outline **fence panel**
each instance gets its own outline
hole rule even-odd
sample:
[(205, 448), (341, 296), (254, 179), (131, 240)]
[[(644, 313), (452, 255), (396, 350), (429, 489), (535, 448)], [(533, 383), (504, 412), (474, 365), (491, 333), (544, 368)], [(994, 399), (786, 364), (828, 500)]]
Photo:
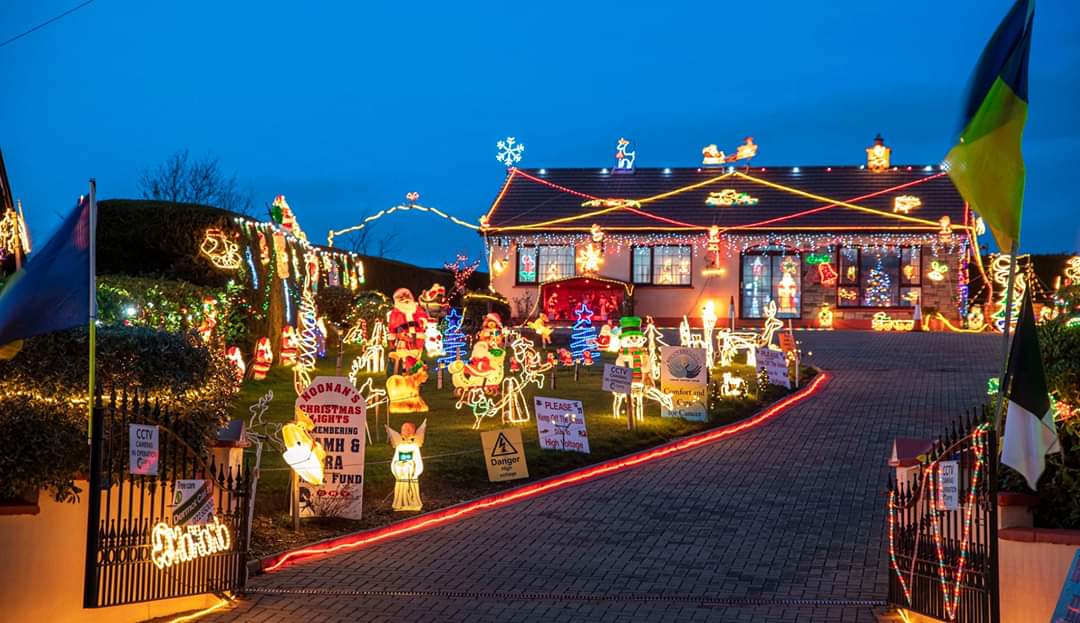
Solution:
[(986, 408), (958, 419), (910, 475), (897, 481), (890, 474), (888, 492), (888, 530), (890, 567), (888, 600), (890, 604), (942, 620), (975, 623), (998, 622), (997, 543), (997, 520), (995, 487), (997, 455), (995, 434), (991, 427), (991, 413)]
[[(96, 608), (201, 594), (242, 590), (246, 579), (247, 516), (250, 469), (244, 465), (218, 465), (209, 457), (192, 449), (207, 444), (194, 442), (200, 433), (144, 398), (113, 393), (104, 405), (100, 393), (97, 397), (91, 429), (91, 452), (84, 607)], [(133, 475), (129, 469), (129, 426), (133, 424), (155, 425), (158, 431), (158, 466), (156, 475)]]

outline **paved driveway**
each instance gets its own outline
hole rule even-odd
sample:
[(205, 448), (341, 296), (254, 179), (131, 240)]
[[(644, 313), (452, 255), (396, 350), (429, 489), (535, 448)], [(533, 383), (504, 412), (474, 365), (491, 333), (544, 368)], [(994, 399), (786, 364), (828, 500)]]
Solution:
[(983, 399), (987, 380), (999, 364), (1000, 339), (990, 335), (843, 333), (799, 333), (812, 363), (831, 372), (834, 379), (815, 397), (760, 428), (678, 456), (403, 539), (354, 552), (296, 564), (280, 572), (254, 578), (247, 601), (209, 618), (214, 621), (521, 621), (874, 621), (868, 602), (885, 598), (887, 570), (883, 555), (885, 459), (893, 436), (935, 435), (949, 419)]

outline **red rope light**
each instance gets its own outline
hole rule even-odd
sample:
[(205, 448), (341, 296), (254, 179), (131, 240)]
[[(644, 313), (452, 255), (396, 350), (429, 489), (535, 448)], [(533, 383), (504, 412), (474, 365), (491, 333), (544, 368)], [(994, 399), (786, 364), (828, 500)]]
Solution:
[(260, 561), (265, 572), (277, 571), (288, 562), (303, 558), (359, 548), (396, 537), (419, 532), (464, 518), (481, 511), (505, 506), (530, 498), (588, 481), (691, 449), (761, 425), (791, 407), (802, 402), (818, 392), (830, 376), (822, 370), (805, 388), (788, 396), (748, 419), (741, 422), (706, 431), (653, 448), (623, 457), (605, 461), (592, 466), (503, 492), (423, 515), (386, 527), (368, 530), (328, 540), (314, 546), (290, 551)]
[(531, 175), (521, 170), (515, 168), (514, 173), (532, 181), (545, 185), (557, 190), (583, 198), (591, 200), (600, 200), (600, 198), (595, 196), (568, 188)]
[[(757, 227), (805, 216), (840, 206), (836, 202), (803, 211), (758, 222), (742, 225), (723, 228), (722, 232)], [(891, 187), (844, 200), (843, 203), (852, 203), (894, 192), (924, 183), (948, 174), (944, 172), (940, 172), (935, 174)], [(515, 168), (511, 173), (563, 192), (587, 199), (595, 200), (599, 198), (548, 181), (531, 175)], [(692, 224), (672, 219), (627, 206), (621, 208), (658, 221), (692, 229), (707, 230), (705, 226)], [(888, 216), (888, 212), (882, 212), (883, 216)], [(496, 202), (502, 198), (501, 192)]]

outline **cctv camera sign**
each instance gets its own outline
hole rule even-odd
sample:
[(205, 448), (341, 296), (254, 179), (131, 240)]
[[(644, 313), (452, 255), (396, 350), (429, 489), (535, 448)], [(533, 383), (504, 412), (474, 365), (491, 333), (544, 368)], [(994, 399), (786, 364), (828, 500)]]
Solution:
[(159, 441), (159, 428), (155, 425), (129, 424), (129, 472), (134, 475), (153, 476), (158, 475)]

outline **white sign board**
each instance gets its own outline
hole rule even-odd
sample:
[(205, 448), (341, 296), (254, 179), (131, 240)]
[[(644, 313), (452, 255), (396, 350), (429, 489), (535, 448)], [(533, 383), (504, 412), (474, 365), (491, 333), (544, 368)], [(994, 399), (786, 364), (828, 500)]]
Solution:
[(159, 445), (159, 431), (157, 425), (129, 424), (129, 473), (137, 475), (145, 475), (154, 476), (158, 474)]
[(326, 451), (323, 484), (318, 486), (300, 481), (300, 516), (332, 516), (361, 520), (362, 510), (366, 431), (366, 399), (353, 386), (347, 377), (320, 376), (314, 379), (307, 389), (296, 398), (295, 407), (311, 418), (315, 425), (312, 436)]
[(947, 511), (954, 511), (959, 509), (959, 462), (955, 460), (938, 462), (938, 472), (939, 496), (936, 502), (939, 506), (938, 510)]
[(706, 350), (702, 348), (692, 348), (677, 346), (662, 346), (661, 351), (660, 391), (672, 395), (673, 408), (662, 407), (661, 412), (662, 417), (678, 417), (691, 421), (708, 421), (708, 367), (706, 361)]
[(174, 481), (173, 508), (173, 526), (206, 524), (214, 519), (214, 502), (209, 481), (198, 479)]
[(632, 371), (630, 367), (621, 366), (605, 363), (604, 368), (602, 382), (602, 389), (605, 391), (626, 394), (630, 393), (631, 387), (631, 379)]
[(788, 374), (788, 368), (786, 355), (783, 351), (762, 347), (755, 350), (756, 365), (759, 369), (764, 367), (768, 376), (768, 380), (770, 384), (779, 385), (791, 389), (791, 383)]
[(579, 452), (589, 454), (590, 450), (582, 402), (536, 396), (534, 402), (539, 439), (541, 449)]

